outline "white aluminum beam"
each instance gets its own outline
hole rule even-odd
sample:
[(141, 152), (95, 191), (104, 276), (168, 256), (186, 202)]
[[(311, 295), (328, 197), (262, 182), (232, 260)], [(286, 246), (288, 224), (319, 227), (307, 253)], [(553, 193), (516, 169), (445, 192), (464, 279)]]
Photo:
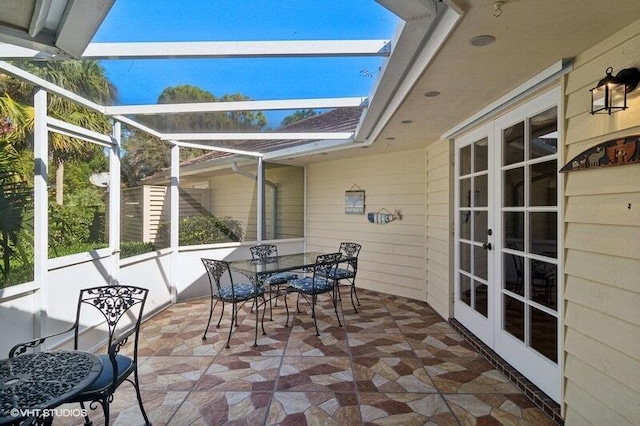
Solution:
[(321, 141), (316, 141), (293, 147), (281, 149), (276, 151), (272, 151), (264, 154), (262, 158), (266, 161), (273, 160), (278, 160), (292, 158), (325, 152), (329, 152), (339, 150), (357, 147), (362, 147), (359, 144), (355, 145), (353, 139), (345, 139), (343, 140)]
[(144, 115), (188, 113), (201, 112), (220, 112), (243, 111), (278, 110), (319, 109), (323, 109), (349, 107), (358, 107), (366, 103), (367, 97), (344, 97), (342, 98), (289, 99), (282, 100), (242, 101), (216, 102), (161, 104), (131, 105), (125, 106), (111, 106), (105, 107), (105, 115), (125, 115), (129, 114)]
[(50, 59), (54, 57), (53, 53), (28, 48), (4, 42), (0, 42), (0, 59), (5, 60), (26, 59), (39, 60), (43, 60)]
[(180, 140), (203, 141), (235, 141), (258, 140), (323, 140), (352, 139), (355, 133), (351, 132), (319, 132), (297, 133), (286, 133), (278, 132), (262, 133), (258, 132), (256, 133), (166, 133), (162, 135), (162, 140)]
[(104, 113), (104, 107), (86, 99), (74, 93), (27, 72), (4, 61), (0, 61), (0, 69), (11, 75), (24, 81), (32, 83), (36, 86), (40, 87), (50, 93), (55, 94), (66, 99), (97, 112)]
[(300, 41), (234, 41), (212, 42), (205, 41), (199, 42), (141, 42), (119, 43), (90, 43), (82, 55), (82, 59), (145, 59), (170, 58), (222, 58), (285, 57), (362, 56), (388, 56), (390, 52), (389, 40), (304, 40)]
[(114, 119), (119, 121), (132, 127), (134, 127), (150, 135), (158, 138), (162, 138), (162, 133), (159, 132), (147, 126), (141, 124), (127, 117), (118, 115), (113, 117)]
[(203, 144), (192, 143), (172, 140), (171, 143), (178, 146), (183, 147), (190, 148), (203, 149), (213, 151), (225, 152), (227, 153), (255, 157), (260, 157), (264, 154), (258, 152), (238, 150), (229, 148), (219, 147)]
[(111, 136), (90, 130), (84, 128), (52, 117), (47, 117), (47, 123), (49, 130), (58, 133), (71, 137), (98, 144), (103, 146), (110, 147), (113, 145), (114, 141)]

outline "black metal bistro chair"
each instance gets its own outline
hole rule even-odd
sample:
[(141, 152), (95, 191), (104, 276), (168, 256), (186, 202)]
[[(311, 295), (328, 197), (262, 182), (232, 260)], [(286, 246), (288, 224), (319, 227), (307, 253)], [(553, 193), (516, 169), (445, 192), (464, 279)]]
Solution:
[[(9, 357), (19, 356), (40, 345), (50, 338), (73, 332), (74, 350), (80, 349), (79, 341), (82, 335), (81, 319), (86, 319), (91, 310), (84, 307), (94, 307), (104, 316), (108, 329), (108, 345), (107, 353), (99, 355), (102, 365), (102, 371), (96, 380), (87, 388), (67, 402), (79, 402), (84, 410), (84, 403), (89, 401), (89, 406), (92, 410), (96, 408), (98, 403), (103, 407), (105, 425), (109, 425), (110, 413), (109, 409), (115, 390), (126, 380), (134, 386), (140, 410), (146, 425), (151, 425), (143, 405), (140, 391), (138, 375), (138, 347), (139, 333), (143, 310), (149, 290), (132, 286), (116, 285), (87, 288), (80, 291), (75, 322), (68, 330), (16, 345), (10, 350)], [(121, 349), (131, 342), (133, 347), (126, 355), (120, 353)], [(87, 414), (84, 425), (92, 424)]]
[[(342, 327), (338, 313), (337, 306), (337, 284), (335, 280), (331, 278), (334, 274), (341, 256), (339, 252), (317, 256), (312, 272), (311, 276), (295, 279), (288, 283), (288, 293), (297, 293), (303, 296), (311, 306), (317, 337), (319, 334), (317, 323), (317, 317), (315, 309), (318, 294), (331, 293), (334, 310), (340, 327)], [(288, 324), (289, 314), (287, 303), (285, 297), (285, 305), (287, 312), (287, 319), (286, 324)], [(310, 295), (311, 301), (305, 297)]]
[(350, 295), (352, 305), (356, 313), (359, 313), (354, 303), (354, 295), (359, 307), (360, 303), (357, 293), (355, 283), (358, 266), (358, 256), (361, 249), (361, 245), (353, 242), (342, 242), (340, 245), (339, 251), (342, 256), (342, 259), (346, 259), (341, 262), (335, 270), (333, 277), (338, 285), (338, 295), (341, 301), (339, 285), (346, 285), (350, 287)]
[[(264, 289), (249, 282), (244, 283), (234, 283), (228, 262), (220, 260), (201, 258), (208, 275), (211, 293), (211, 301), (209, 317), (202, 339), (206, 341), (206, 335), (208, 331), (215, 306), (217, 305), (218, 301), (222, 301), (222, 308), (219, 320), (216, 327), (219, 328), (224, 312), (225, 303), (232, 303), (232, 315), (229, 335), (227, 341), (226, 348), (230, 348), (230, 340), (233, 329), (234, 321), (237, 327), (238, 305), (250, 300), (255, 301), (257, 297), (262, 297), (264, 303)], [(228, 273), (230, 284), (223, 287), (221, 281), (226, 272)], [(257, 346), (258, 310), (256, 307), (256, 338), (253, 346)]]
[[(289, 271), (276, 273), (267, 277), (259, 284), (265, 286), (265, 292), (269, 293), (269, 299), (270, 319), (273, 320), (272, 305), (272, 299), (275, 295), (276, 301), (275, 303), (277, 307), (277, 298), (280, 294), (281, 286), (286, 284), (290, 281), (298, 278), (298, 274)], [(261, 244), (259, 245), (251, 246), (250, 250), (253, 260), (266, 262), (273, 261), (277, 261), (278, 253), (276, 245), (270, 244)]]

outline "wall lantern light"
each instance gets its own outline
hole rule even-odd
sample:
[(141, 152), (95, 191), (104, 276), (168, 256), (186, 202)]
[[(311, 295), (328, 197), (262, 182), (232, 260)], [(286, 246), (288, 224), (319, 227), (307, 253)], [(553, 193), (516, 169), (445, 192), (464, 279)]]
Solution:
[(621, 70), (616, 76), (612, 76), (613, 68), (609, 67), (606, 71), (606, 75), (591, 91), (591, 114), (602, 113), (610, 114), (627, 108), (627, 98), (626, 94), (635, 89), (640, 81), (640, 71), (636, 68), (629, 68)]

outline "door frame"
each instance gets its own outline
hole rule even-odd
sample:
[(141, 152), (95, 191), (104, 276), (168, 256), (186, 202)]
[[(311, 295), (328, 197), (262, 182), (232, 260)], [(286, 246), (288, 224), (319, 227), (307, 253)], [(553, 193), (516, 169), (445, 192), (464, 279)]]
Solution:
[[(556, 176), (557, 200), (557, 270), (556, 275), (557, 297), (557, 364), (541, 355), (534, 356), (533, 350), (511, 335), (503, 330), (501, 321), (495, 321), (494, 344), (493, 349), (512, 366), (524, 375), (550, 397), (557, 402), (561, 402), (563, 363), (562, 365), (563, 321), (563, 248), (563, 215), (564, 183), (563, 174), (558, 172)], [(563, 166), (563, 147), (562, 136), (564, 132), (561, 116), (561, 90), (559, 86), (529, 100), (510, 111), (494, 119), (494, 139), (497, 144), (502, 142), (502, 129), (555, 106), (557, 110), (557, 126), (558, 130), (557, 147), (557, 171)], [(501, 204), (498, 198), (493, 206), (495, 214), (496, 226), (496, 256), (497, 260), (496, 269), (496, 277), (498, 284), (503, 282), (503, 271), (502, 262), (503, 258), (498, 251), (502, 248), (502, 223)], [(496, 175), (501, 172), (502, 167), (499, 154), (494, 156)], [(502, 190), (502, 177), (495, 179), (496, 193)], [(494, 299), (502, 298), (501, 285), (497, 285)], [(502, 304), (498, 304), (500, 318), (503, 319)]]
[[(475, 142), (488, 138), (488, 177), (487, 212), (491, 209), (494, 202), (494, 188), (490, 185), (493, 179), (492, 158), (495, 154), (491, 141), (493, 137), (493, 125), (489, 123), (471, 131), (461, 137), (456, 139), (454, 145), (454, 165), (455, 171), (454, 176), (454, 250), (454, 317), (460, 320), (472, 333), (489, 346), (493, 345), (494, 330), (492, 325), (495, 308), (492, 297), (488, 297), (487, 317), (485, 317), (464, 303), (455, 303), (460, 300), (460, 274), (457, 269), (460, 261), (460, 247), (458, 243), (460, 238), (459, 214), (460, 206), (460, 184), (459, 149), (464, 146), (472, 146)], [(490, 295), (493, 291), (490, 286), (495, 281), (494, 274), (494, 268), (487, 267), (488, 292)], [(491, 266), (494, 262), (494, 250), (487, 250), (487, 264)], [(488, 229), (493, 229), (492, 217), (487, 213), (488, 223), (487, 224)], [(488, 237), (488, 242), (493, 242), (492, 237)], [(473, 290), (473, 281), (470, 286)]]
[[(454, 144), (454, 194), (453, 285), (454, 289), (453, 314), (469, 331), (494, 350), (511, 365), (523, 374), (556, 402), (560, 403), (562, 398), (564, 324), (563, 299), (564, 274), (563, 270), (564, 258), (563, 253), (564, 175), (558, 172), (557, 177), (557, 316), (557, 364), (537, 353), (527, 345), (504, 331), (502, 325), (504, 316), (502, 303), (503, 261), (502, 250), (503, 243), (501, 194), (502, 190), (502, 167), (501, 163), (502, 149), (502, 129), (554, 106), (557, 107), (557, 170), (562, 166), (564, 159), (563, 128), (561, 87), (557, 86), (526, 101), (508, 112), (494, 118), (487, 123), (455, 139)], [(458, 268), (460, 259), (459, 235), (460, 181), (459, 148), (488, 136), (490, 150), (489, 151), (489, 183), (494, 185), (489, 191), (489, 210), (487, 227), (493, 230), (493, 235), (487, 238), (495, 247), (490, 252), (488, 260), (488, 278), (491, 284), (487, 318), (477, 313), (460, 301), (459, 276)]]

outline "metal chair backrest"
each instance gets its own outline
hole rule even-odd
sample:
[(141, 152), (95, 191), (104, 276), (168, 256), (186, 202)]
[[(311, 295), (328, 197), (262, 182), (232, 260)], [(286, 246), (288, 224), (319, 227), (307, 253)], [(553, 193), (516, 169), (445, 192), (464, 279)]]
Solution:
[(337, 268), (339, 262), (342, 255), (341, 253), (331, 253), (329, 254), (319, 255), (316, 257), (316, 261), (313, 268), (314, 282), (316, 277), (328, 277), (332, 276)]
[(230, 281), (232, 296), (234, 299), (235, 297), (232, 274), (231, 274), (228, 262), (220, 260), (201, 258), (201, 260), (205, 268), (209, 280), (212, 297), (218, 297), (220, 294), (222, 286), (221, 281), (223, 275), (228, 272)]
[(361, 249), (361, 245), (357, 243), (349, 242), (342, 242), (339, 249), (340, 253), (344, 255), (346, 257), (355, 257), (357, 258)]
[(354, 277), (357, 271), (358, 261), (358, 256), (361, 249), (361, 245), (357, 243), (349, 242), (341, 242), (339, 251), (342, 256), (348, 258), (346, 262), (346, 267)]
[(124, 318), (131, 319), (135, 328), (134, 347), (135, 354), (137, 354), (138, 338), (138, 334), (143, 314), (144, 307), (149, 290), (144, 288), (124, 285), (116, 285), (112, 286), (102, 286), (83, 289), (80, 292), (78, 302), (74, 335), (74, 348), (79, 350), (79, 335), (81, 312), (84, 305), (91, 306), (99, 311), (104, 317), (108, 326), (108, 344), (110, 347), (115, 336), (116, 331), (126, 328), (131, 328), (130, 324), (123, 325), (119, 322)]
[(272, 257), (277, 257), (278, 255), (277, 246), (270, 244), (262, 244), (258, 245), (252, 246), (250, 248), (252, 259), (256, 260), (257, 259), (262, 259)]

